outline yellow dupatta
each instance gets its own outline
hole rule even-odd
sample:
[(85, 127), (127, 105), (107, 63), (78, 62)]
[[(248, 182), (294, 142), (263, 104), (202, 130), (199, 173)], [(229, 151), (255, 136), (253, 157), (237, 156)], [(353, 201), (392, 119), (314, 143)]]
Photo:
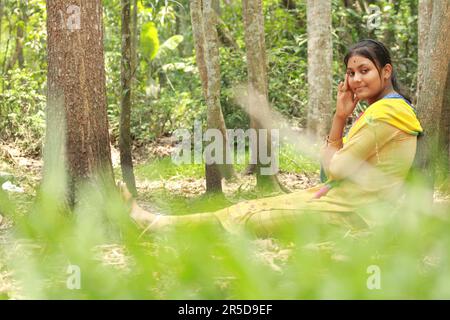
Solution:
[(423, 130), (412, 106), (407, 103), (400, 95), (399, 95), (394, 98), (389, 98), (391, 97), (381, 99), (369, 106), (365, 112), (361, 115), (351, 128), (343, 141), (344, 143), (353, 137), (361, 128), (367, 124), (371, 125), (375, 121), (381, 121), (389, 124), (411, 135), (417, 135), (422, 134)]

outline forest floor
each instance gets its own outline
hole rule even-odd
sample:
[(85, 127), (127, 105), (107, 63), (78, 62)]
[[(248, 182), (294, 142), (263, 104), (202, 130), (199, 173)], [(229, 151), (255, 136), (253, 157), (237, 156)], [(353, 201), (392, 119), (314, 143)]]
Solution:
[[(224, 181), (223, 188), (225, 197), (221, 199), (208, 199), (204, 197), (205, 187), (205, 180), (203, 176), (203, 165), (197, 165), (193, 168), (177, 170), (170, 163), (171, 146), (164, 140), (136, 151), (135, 168), (138, 197), (138, 202), (142, 207), (165, 211), (183, 210), (187, 213), (201, 212), (212, 207), (218, 209), (240, 201), (258, 197), (254, 190), (256, 180), (254, 176), (238, 174), (238, 178), (230, 182)], [(17, 192), (8, 192), (8, 196), (15, 204), (18, 215), (27, 214), (33, 203), (41, 177), (43, 165), (42, 159), (27, 156), (11, 144), (0, 144), (0, 174), (19, 188)], [(11, 235), (14, 225), (14, 218), (4, 217), (0, 227), (0, 298), (25, 298), (21, 295), (20, 285), (15, 281), (14, 271), (9, 269), (6, 262), (8, 255), (24, 246), (35, 246), (25, 241), (11, 240)], [(280, 271), (290, 252), (289, 246), (282, 245), (273, 239), (259, 239), (253, 241), (258, 249), (256, 256), (260, 261), (276, 271)], [(287, 188), (292, 191), (308, 188), (318, 183), (319, 179), (318, 171), (309, 168), (302, 173), (292, 172), (280, 172), (279, 177), (280, 182)], [(127, 258), (122, 245), (112, 244), (106, 244), (98, 247), (98, 258), (106, 265), (121, 268), (127, 268)], [(120, 179), (119, 151), (112, 147), (112, 157), (116, 180)], [(330, 249), (328, 243), (319, 244), (310, 248), (314, 250), (322, 246), (326, 250)]]

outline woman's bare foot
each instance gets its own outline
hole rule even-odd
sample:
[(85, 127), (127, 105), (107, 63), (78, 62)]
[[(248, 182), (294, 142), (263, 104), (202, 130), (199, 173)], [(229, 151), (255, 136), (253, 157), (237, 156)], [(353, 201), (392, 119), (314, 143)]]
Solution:
[(124, 182), (118, 182), (117, 186), (122, 197), (125, 202), (131, 206), (130, 216), (136, 224), (140, 227), (144, 229), (144, 232), (149, 231), (154, 231), (159, 229), (166, 225), (168, 221), (164, 221), (168, 217), (161, 215), (152, 213), (145, 210), (138, 205), (136, 201), (132, 196)]

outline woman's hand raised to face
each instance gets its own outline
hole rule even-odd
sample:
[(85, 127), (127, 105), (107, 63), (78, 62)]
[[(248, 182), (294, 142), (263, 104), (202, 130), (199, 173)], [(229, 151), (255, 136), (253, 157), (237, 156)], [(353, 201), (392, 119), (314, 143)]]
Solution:
[(350, 88), (348, 81), (348, 74), (346, 74), (344, 82), (340, 82), (338, 86), (337, 99), (336, 111), (335, 116), (343, 119), (347, 119), (351, 115), (357, 104), (359, 100)]

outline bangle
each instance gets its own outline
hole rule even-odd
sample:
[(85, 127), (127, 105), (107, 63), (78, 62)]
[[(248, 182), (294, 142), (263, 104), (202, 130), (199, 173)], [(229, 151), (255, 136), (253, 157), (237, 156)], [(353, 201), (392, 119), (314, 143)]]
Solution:
[(337, 140), (333, 140), (329, 139), (329, 134), (326, 138), (326, 145), (329, 146), (329, 145), (334, 147), (338, 147), (342, 145), (342, 138), (341, 138)]

